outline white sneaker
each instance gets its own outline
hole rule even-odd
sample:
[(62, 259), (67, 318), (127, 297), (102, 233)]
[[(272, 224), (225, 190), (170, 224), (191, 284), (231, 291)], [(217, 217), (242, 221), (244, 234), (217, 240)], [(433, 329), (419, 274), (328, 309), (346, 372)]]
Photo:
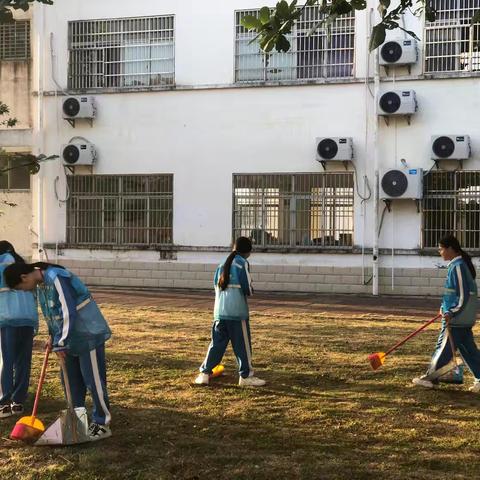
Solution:
[(480, 380), (475, 379), (474, 383), (473, 383), (472, 387), (469, 388), (469, 391), (473, 393), (479, 393), (480, 391)]
[(111, 437), (112, 433), (111, 428), (107, 425), (99, 425), (101, 424), (91, 423), (88, 430), (88, 436), (89, 434), (90, 441), (96, 441)]
[(12, 416), (13, 414), (10, 403), (5, 405), (0, 405), (0, 418), (6, 418)]
[(198, 385), (208, 385), (210, 377), (209, 374), (200, 372), (196, 378), (195, 377), (194, 383)]
[(250, 376), (246, 378), (240, 377), (239, 380), (239, 386), (244, 387), (257, 387), (264, 386), (267, 382), (263, 380), (253, 376)]
[(418, 377), (413, 379), (412, 382), (414, 385), (419, 386), (430, 389), (436, 388), (436, 385), (431, 381), (425, 378), (425, 376), (421, 376), (423, 377)]

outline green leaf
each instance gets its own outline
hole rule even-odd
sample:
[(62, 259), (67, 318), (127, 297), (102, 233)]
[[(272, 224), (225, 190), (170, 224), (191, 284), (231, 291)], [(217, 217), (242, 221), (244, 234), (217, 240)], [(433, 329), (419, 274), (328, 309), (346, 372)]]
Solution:
[(260, 41), (260, 47), (263, 51), (267, 53), (271, 51), (274, 48), (276, 41), (277, 34), (273, 35), (271, 34), (263, 37)]
[(279, 52), (288, 52), (290, 48), (290, 43), (287, 38), (283, 35), (279, 35), (276, 41), (275, 46), (276, 50)]
[(480, 23), (480, 10), (477, 10), (473, 16), (471, 20), (471, 24)]
[(251, 30), (261, 30), (263, 26), (262, 22), (255, 16), (251, 15), (245, 15), (241, 20), (241, 25), (245, 27), (246, 29)]
[(418, 36), (413, 31), (407, 30), (402, 27), (398, 26), (397, 28), (398, 28), (406, 33), (418, 41), (420, 40)]
[(428, 22), (434, 22), (436, 19), (436, 10), (428, 4), (425, 7), (425, 17)]
[(14, 21), (13, 19), (13, 15), (11, 11), (6, 9), (0, 9), (0, 23), (10, 23)]
[(289, 5), (286, 0), (281, 0), (283, 1), (278, 2), (276, 8), (276, 13), (282, 18), (287, 20), (290, 15), (290, 10)]
[(385, 25), (381, 23), (379, 24), (378, 24), (373, 27), (370, 39), (369, 47), (369, 51), (373, 51), (374, 50), (384, 43), (386, 35)]
[(270, 22), (270, 8), (268, 7), (262, 7), (259, 12), (259, 18), (260, 22), (264, 25)]
[(391, 1), (389, 0), (379, 0), (380, 4), (384, 6), (382, 7), (385, 7), (385, 9), (389, 9), (388, 8), (390, 5)]
[(330, 11), (338, 15), (346, 14), (351, 12), (352, 10), (352, 5), (346, 0), (333, 0)]
[(366, 0), (351, 0), (351, 2), (350, 2), (352, 6), (355, 10), (362, 10), (366, 9), (367, 3), (366, 5)]

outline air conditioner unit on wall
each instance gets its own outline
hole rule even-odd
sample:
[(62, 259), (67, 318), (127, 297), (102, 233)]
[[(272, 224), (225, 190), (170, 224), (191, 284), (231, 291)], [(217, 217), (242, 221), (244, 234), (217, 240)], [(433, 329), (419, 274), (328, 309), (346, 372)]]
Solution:
[(432, 146), (432, 160), (462, 160), (470, 158), (471, 154), (471, 148), (470, 137), (467, 135), (440, 135), (436, 136), (432, 136), (431, 144)]
[(413, 169), (408, 169), (404, 170), (392, 169), (387, 170), (381, 173), (380, 188), (380, 200), (411, 199), (418, 200), (423, 197), (423, 171), (420, 167)]
[(351, 161), (353, 158), (353, 142), (351, 137), (325, 137), (316, 139), (316, 160), (320, 162), (339, 161)]
[(90, 96), (71, 96), (63, 100), (62, 108), (63, 114), (63, 118), (68, 120), (77, 119), (91, 119), (95, 118), (96, 114), (96, 107), (94, 97)]
[(96, 161), (97, 155), (94, 145), (88, 142), (82, 142), (76, 141), (62, 146), (62, 157), (65, 165), (67, 166), (90, 165), (94, 165)]
[(413, 115), (418, 109), (415, 91), (411, 90), (404, 91), (389, 91), (382, 94), (381, 95), (378, 102), (379, 109), (378, 114), (383, 116), (398, 115)]
[(394, 39), (383, 44), (380, 51), (379, 64), (384, 66), (409, 65), (417, 63), (418, 59), (418, 51), (416, 39)]

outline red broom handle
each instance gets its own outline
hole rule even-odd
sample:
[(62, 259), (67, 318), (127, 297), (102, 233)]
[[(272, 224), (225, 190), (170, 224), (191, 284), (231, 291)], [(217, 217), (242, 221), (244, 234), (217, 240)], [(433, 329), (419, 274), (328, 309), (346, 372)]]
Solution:
[(43, 385), (45, 379), (48, 360), (50, 352), (50, 347), (47, 347), (45, 353), (42, 367), (39, 381), (35, 397), (34, 404), (32, 412), (32, 417), (36, 417), (38, 406), (40, 396)]
[(419, 328), (410, 334), (405, 338), (388, 350), (385, 354), (386, 355), (390, 354), (392, 352), (401, 346), (405, 343), (410, 339), (419, 333), (435, 321), (442, 316), (442, 314), (438, 314), (438, 315), (425, 323)]

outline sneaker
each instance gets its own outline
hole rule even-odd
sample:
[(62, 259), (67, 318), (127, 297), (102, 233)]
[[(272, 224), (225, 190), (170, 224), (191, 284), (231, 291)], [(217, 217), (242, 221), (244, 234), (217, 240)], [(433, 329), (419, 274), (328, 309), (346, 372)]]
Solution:
[(413, 379), (412, 382), (414, 385), (419, 386), (430, 389), (436, 388), (438, 386), (426, 378), (426, 376), (421, 376), (423, 377), (418, 377)]
[(0, 418), (5, 418), (9, 417), (13, 415), (12, 409), (10, 404), (6, 404), (4, 405), (0, 405)]
[(102, 425), (94, 423), (91, 423), (88, 430), (88, 435), (90, 439), (90, 441), (96, 441), (110, 437), (112, 434), (111, 428), (107, 425)]
[(264, 386), (267, 382), (263, 380), (253, 376), (250, 376), (246, 378), (240, 377), (239, 380), (239, 386), (244, 387), (257, 387)]
[(11, 406), (11, 410), (13, 415), (21, 415), (24, 411), (23, 404), (12, 402)]
[(470, 391), (473, 393), (479, 393), (480, 391), (480, 380), (475, 379), (474, 383), (473, 383), (472, 387), (469, 388), (469, 392)]
[(196, 378), (195, 377), (194, 383), (198, 385), (208, 385), (209, 383), (210, 375), (206, 373), (200, 372)]

